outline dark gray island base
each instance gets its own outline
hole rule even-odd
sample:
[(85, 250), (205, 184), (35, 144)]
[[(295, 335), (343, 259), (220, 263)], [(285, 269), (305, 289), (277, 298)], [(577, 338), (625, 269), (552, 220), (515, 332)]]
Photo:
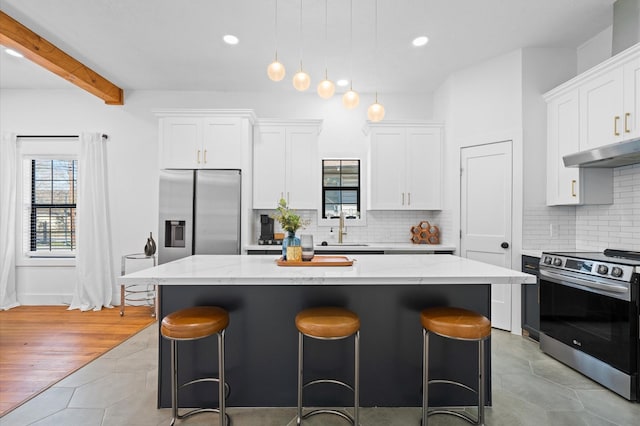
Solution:
[[(343, 306), (357, 313), (361, 321), (361, 406), (416, 407), (421, 406), (422, 332), (419, 315), (423, 308), (435, 306), (455, 306), (473, 310), (490, 318), (490, 285), (476, 284), (430, 285), (281, 285), (160, 285), (160, 319), (175, 310), (198, 305), (215, 305), (227, 309), (230, 314), (230, 323), (226, 332), (226, 379), (232, 389), (226, 405), (232, 407), (296, 407), (297, 330), (293, 321), (297, 312), (307, 307), (329, 305)], [(434, 336), (431, 340), (431, 378), (444, 378), (462, 381), (475, 388), (477, 381), (477, 344), (473, 342), (453, 341)], [(344, 378), (351, 383), (353, 375), (353, 338), (330, 342), (305, 339), (305, 380), (319, 376)], [(208, 339), (179, 343), (179, 365), (180, 383), (204, 375), (217, 375), (217, 339), (213, 337)], [(352, 406), (352, 393), (335, 386), (318, 386), (305, 391), (304, 405)], [(435, 385), (430, 387), (430, 404), (434, 406), (472, 406), (478, 404), (474, 394), (449, 385)], [(168, 342), (160, 337), (158, 392), (158, 407), (170, 407), (170, 350)], [(217, 387), (213, 384), (202, 384), (180, 393), (180, 406), (210, 406), (217, 398)], [(486, 356), (486, 405), (491, 405), (490, 356)], [(489, 338), (486, 354), (491, 354)]]

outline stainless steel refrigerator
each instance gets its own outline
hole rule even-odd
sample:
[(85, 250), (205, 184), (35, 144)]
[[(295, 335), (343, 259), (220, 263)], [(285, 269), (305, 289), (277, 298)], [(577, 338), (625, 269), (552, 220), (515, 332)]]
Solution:
[(158, 255), (160, 264), (195, 254), (240, 254), (240, 246), (241, 174), (239, 170), (160, 170), (159, 212), (159, 228)]

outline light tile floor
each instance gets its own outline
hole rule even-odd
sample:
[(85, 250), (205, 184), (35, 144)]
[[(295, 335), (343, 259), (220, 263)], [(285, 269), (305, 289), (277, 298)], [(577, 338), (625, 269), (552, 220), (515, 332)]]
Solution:
[[(488, 425), (515, 426), (520, 425), (587, 426), (624, 425), (640, 425), (640, 404), (627, 401), (542, 353), (533, 341), (494, 329), (492, 335), (493, 407), (486, 409)], [(35, 425), (70, 426), (141, 426), (169, 425), (170, 409), (156, 409), (157, 357), (157, 324), (153, 324), (125, 342), (0, 419), (1, 426)], [(295, 426), (295, 408), (230, 408), (232, 426)], [(420, 408), (363, 408), (361, 418), (361, 426), (399, 426), (420, 425)], [(302, 423), (309, 426), (339, 426), (348, 423), (335, 416), (315, 416)], [(194, 426), (218, 424), (214, 414), (201, 414), (177, 423)], [(463, 420), (450, 416), (434, 416), (429, 418), (431, 425), (467, 425)]]

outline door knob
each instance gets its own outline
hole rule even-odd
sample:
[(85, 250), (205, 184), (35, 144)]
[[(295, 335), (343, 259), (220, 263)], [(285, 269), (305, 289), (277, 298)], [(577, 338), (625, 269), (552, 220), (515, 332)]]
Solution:
[(501, 245), (502, 248), (505, 249), (509, 248), (509, 243), (507, 242), (502, 242)]

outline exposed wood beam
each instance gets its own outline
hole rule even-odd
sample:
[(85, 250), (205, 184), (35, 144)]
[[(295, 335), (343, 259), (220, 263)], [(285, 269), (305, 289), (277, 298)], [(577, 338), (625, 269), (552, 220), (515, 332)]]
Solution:
[(108, 105), (124, 105), (124, 99), (123, 90), (46, 40), (0, 10), (0, 44), (13, 49), (21, 53), (27, 58), (48, 70), (56, 74), (105, 101)]

